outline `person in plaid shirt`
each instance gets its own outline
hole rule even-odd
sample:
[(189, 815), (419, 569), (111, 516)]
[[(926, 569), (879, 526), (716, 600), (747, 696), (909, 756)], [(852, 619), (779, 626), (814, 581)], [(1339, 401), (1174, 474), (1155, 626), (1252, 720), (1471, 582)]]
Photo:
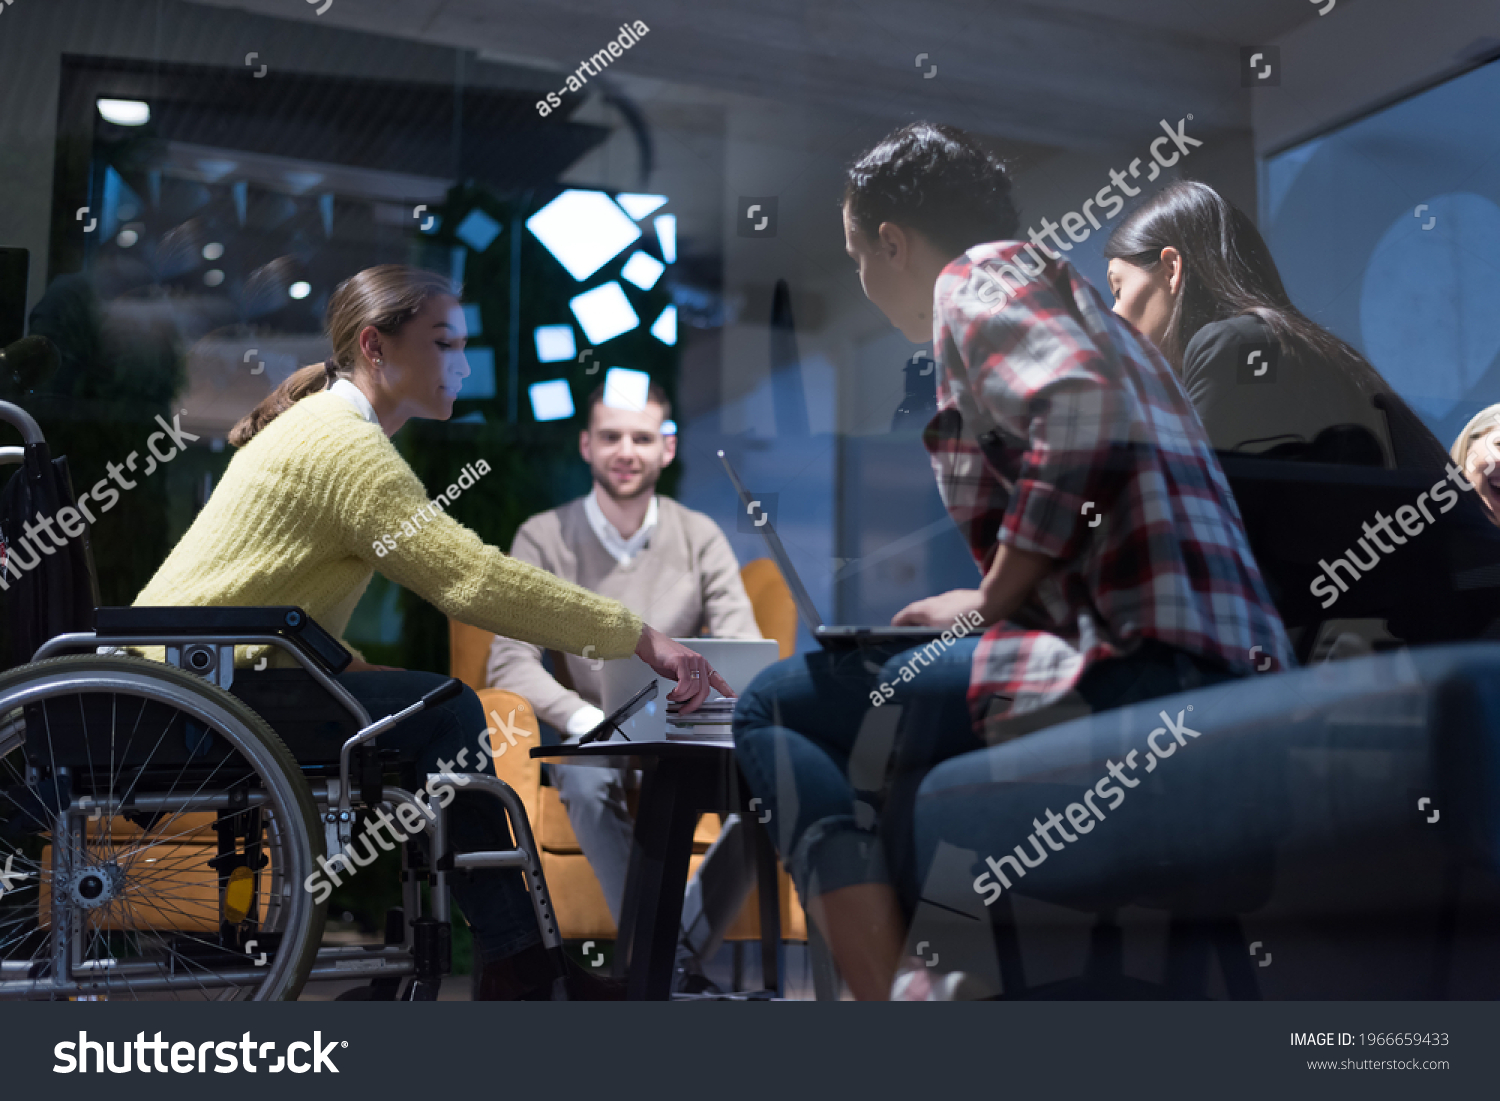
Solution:
[[(971, 548), (982, 578), (978, 588), (955, 590), (912, 603), (892, 623), (943, 629), (942, 642), (795, 655), (760, 674), (740, 700), (734, 719), (737, 758), (810, 915), (827, 939), (841, 973), (858, 999), (887, 998), (902, 957), (906, 926), (900, 898), (914, 899), (910, 811), (922, 774), (944, 759), (1081, 715), (1293, 664), (1289, 641), (1257, 570), (1230, 490), (1185, 391), (1158, 352), (1037, 235), (1021, 244), (1004, 168), (961, 130), (917, 122), (892, 133), (850, 168), (843, 203), (846, 243), (867, 297), (913, 343), (932, 339), (940, 368), (938, 410), (923, 434), (944, 503)], [(982, 637), (963, 637), (974, 622), (985, 626)], [(926, 982), (920, 960), (907, 971)]]
[[(894, 622), (941, 625), (975, 607), (990, 624), (975, 652), (967, 702), (991, 745), (1038, 725), (1024, 717), (1065, 702), (1074, 710), (1092, 711), (1073, 689), (1093, 664), (1131, 653), (1142, 638), (1164, 643), (1236, 673), (1250, 673), (1266, 654), (1275, 670), (1293, 663), (1288, 641), (1254, 561), (1228, 483), (1184, 388), (1156, 349), (1115, 313), (1070, 264), (1012, 241), (975, 246), (944, 268), (935, 285), (935, 345), (940, 370), (938, 411), (924, 435), (945, 504), (986, 578), (979, 590), (947, 593), (904, 609)], [(1060, 721), (1055, 712), (1035, 717), (1047, 725)], [(1019, 580), (1008, 586), (1007, 566)], [(1005, 560), (1024, 551), (1015, 567)]]

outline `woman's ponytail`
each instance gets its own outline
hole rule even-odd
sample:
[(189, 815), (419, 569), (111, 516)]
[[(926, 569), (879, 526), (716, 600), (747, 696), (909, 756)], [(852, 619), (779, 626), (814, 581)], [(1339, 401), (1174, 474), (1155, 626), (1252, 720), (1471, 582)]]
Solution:
[(331, 362), (300, 368), (277, 387), (248, 414), (233, 426), (227, 437), (229, 444), (237, 448), (244, 446), (264, 427), (302, 398), (326, 388), (332, 384)]

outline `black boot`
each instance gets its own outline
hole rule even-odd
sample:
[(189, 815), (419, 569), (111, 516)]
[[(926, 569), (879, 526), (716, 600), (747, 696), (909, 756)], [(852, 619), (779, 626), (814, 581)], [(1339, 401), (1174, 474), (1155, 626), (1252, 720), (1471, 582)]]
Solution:
[(565, 979), (569, 1001), (627, 1001), (626, 984), (623, 980), (608, 978), (597, 975), (581, 967), (570, 958), (565, 957), (566, 969)]
[(562, 978), (568, 1001), (625, 1001), (626, 991), (624, 982), (592, 975), (561, 953), (563, 974), (559, 975), (559, 969), (553, 956), (542, 944), (534, 946), (476, 969), (473, 985), (473, 1000), (558, 1000), (557, 979)]
[(549, 953), (542, 945), (538, 944), (506, 957), (476, 967), (472, 981), (472, 996), (475, 1001), (551, 1000), (557, 972)]

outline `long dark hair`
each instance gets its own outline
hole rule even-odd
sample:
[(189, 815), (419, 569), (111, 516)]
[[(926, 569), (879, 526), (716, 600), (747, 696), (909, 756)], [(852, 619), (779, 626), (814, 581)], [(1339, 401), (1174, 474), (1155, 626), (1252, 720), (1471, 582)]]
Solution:
[(1160, 351), (1179, 374), (1188, 343), (1206, 324), (1250, 314), (1263, 320), (1287, 361), (1304, 364), (1322, 363), (1339, 372), (1384, 412), (1396, 466), (1442, 470), (1447, 457), (1441, 443), (1368, 361), (1356, 349), (1308, 318), (1292, 304), (1267, 245), (1252, 221), (1207, 184), (1181, 179), (1165, 186), (1128, 217), (1112, 233), (1103, 252), (1106, 259), (1119, 259), (1148, 271), (1160, 262), (1161, 249), (1173, 247), (1182, 255), (1182, 286), (1172, 308)]
[(1300, 362), (1321, 361), (1340, 371), (1366, 395), (1391, 394), (1388, 384), (1358, 351), (1302, 314), (1291, 302), (1267, 245), (1252, 221), (1207, 184), (1182, 179), (1165, 186), (1116, 227), (1105, 246), (1105, 259), (1118, 259), (1149, 271), (1160, 262), (1161, 250), (1170, 246), (1181, 254), (1183, 266), (1182, 286), (1172, 308), (1160, 351), (1179, 373), (1187, 345), (1204, 325), (1252, 313), (1262, 319), (1285, 357)]
[(877, 237), (880, 223), (888, 221), (918, 230), (951, 258), (978, 244), (1015, 238), (1019, 219), (1011, 195), (1011, 181), (1001, 160), (983, 148), (969, 133), (949, 125), (920, 121), (898, 128), (866, 152), (847, 170), (842, 202), (848, 206), (853, 224), (868, 237)]
[(327, 362), (297, 370), (232, 428), (227, 439), (232, 446), (243, 447), (263, 428), (300, 399), (331, 386), (339, 377), (353, 374), (359, 358), (359, 334), (369, 325), (386, 334), (395, 334), (421, 310), (430, 298), (442, 295), (458, 295), (459, 291), (443, 275), (402, 265), (382, 265), (363, 270), (340, 284), (331, 296), (326, 315), (326, 328), (334, 353)]

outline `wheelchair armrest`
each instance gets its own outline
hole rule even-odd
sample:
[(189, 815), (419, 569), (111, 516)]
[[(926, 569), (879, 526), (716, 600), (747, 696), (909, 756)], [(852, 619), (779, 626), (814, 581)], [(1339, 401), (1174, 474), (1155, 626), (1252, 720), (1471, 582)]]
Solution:
[(283, 637), (328, 674), (338, 674), (350, 664), (353, 655), (300, 608), (292, 606), (239, 607), (168, 606), (164, 607), (102, 607), (97, 610), (96, 634), (98, 642), (107, 643), (112, 635), (119, 637), (256, 634), (275, 634)]

